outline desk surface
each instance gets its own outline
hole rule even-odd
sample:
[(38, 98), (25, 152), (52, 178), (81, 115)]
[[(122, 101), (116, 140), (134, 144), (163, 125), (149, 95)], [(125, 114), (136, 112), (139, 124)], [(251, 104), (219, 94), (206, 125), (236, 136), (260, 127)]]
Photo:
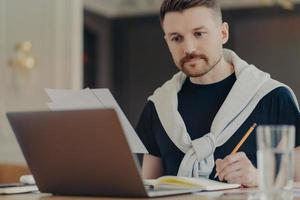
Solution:
[[(137, 200), (143, 200), (143, 198), (121, 198), (105, 197), (89, 197), (59, 196), (54, 196), (46, 194), (22, 194), (20, 195), (0, 195), (0, 200), (97, 200), (95, 199), (104, 200), (132, 200), (130, 199)], [(225, 197), (224, 199), (221, 195), (221, 197), (216, 197), (197, 195), (176, 195), (178, 196), (173, 196), (158, 198), (153, 198), (153, 200), (232, 200), (233, 198), (229, 198), (229, 196)], [(242, 197), (241, 195), (241, 198), (236, 198), (236, 197), (233, 199), (238, 200), (240, 199), (243, 200), (248, 198), (246, 196)], [(144, 199), (148, 199), (146, 198), (144, 198)], [(296, 199), (299, 200), (300, 200), (300, 199)]]
[[(247, 192), (247, 190), (242, 189), (244, 190), (238, 190), (241, 192), (229, 193), (225, 193), (221, 195), (215, 195), (204, 193), (203, 194), (197, 193), (199, 194), (181, 195), (173, 196), (157, 198), (153, 198), (153, 200), (239, 200), (256, 199), (260, 199), (258, 198), (253, 196), (254, 192)], [(21, 194), (17, 195), (0, 195), (0, 200), (75, 200), (109, 200), (131, 200), (129, 199), (138, 200), (143, 200), (143, 198), (123, 198), (103, 197), (89, 197), (67, 196), (54, 196), (50, 194)], [(298, 197), (294, 197), (294, 199), (292, 200), (300, 200), (300, 196)], [(252, 199), (251, 197), (252, 194)]]

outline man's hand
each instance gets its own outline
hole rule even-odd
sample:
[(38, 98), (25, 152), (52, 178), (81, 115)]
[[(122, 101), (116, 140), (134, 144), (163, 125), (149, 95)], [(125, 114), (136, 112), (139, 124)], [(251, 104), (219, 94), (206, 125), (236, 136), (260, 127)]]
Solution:
[(253, 187), (258, 186), (258, 171), (252, 164), (244, 152), (240, 152), (226, 156), (224, 159), (217, 159), (216, 162), (216, 170), (218, 174), (219, 180), (221, 181), (225, 180), (229, 183), (237, 183), (247, 187)]

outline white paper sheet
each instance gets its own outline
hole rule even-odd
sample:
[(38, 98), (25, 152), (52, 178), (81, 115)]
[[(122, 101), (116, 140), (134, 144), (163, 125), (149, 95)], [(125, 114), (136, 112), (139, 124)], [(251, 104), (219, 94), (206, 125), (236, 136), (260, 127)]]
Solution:
[[(52, 105), (53, 110), (60, 110), (79, 109), (98, 108), (102, 108), (104, 107), (101, 103), (91, 91), (87, 87), (87, 89), (75, 91), (71, 90), (63, 90), (47, 89), (46, 92), (52, 101), (52, 102), (47, 105)], [(57, 108), (54, 106), (58, 106)]]
[(64, 99), (64, 98), (68, 98), (66, 97), (76, 95), (80, 92), (85, 91), (90, 89), (88, 88), (80, 90), (61, 89), (55, 89), (45, 88), (45, 90), (47, 94), (52, 102), (57, 102)]
[(45, 89), (45, 90), (52, 102), (48, 103), (48, 107), (52, 110), (67, 110), (82, 109), (105, 108), (114, 108), (116, 111), (128, 142), (132, 153), (148, 153), (145, 147), (139, 138), (123, 112), (118, 104), (108, 89), (104, 88), (100, 89), (91, 89), (93, 90), (87, 88), (82, 90), (76, 91), (72, 90), (50, 89)]

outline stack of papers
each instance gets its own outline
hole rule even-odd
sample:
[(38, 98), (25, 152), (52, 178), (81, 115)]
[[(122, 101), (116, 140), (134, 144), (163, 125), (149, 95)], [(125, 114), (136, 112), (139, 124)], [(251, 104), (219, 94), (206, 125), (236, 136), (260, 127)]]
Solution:
[(99, 89), (93, 89), (85, 88), (87, 89), (79, 90), (51, 89), (45, 89), (48, 95), (51, 100), (52, 101), (46, 105), (52, 110), (72, 110), (85, 109), (114, 108), (120, 120), (121, 125), (123, 129), (128, 142), (132, 153), (148, 153), (145, 147), (137, 135), (134, 129), (131, 125), (123, 112), (111, 93), (107, 88)]
[(35, 185), (30, 185), (18, 183), (12, 183), (10, 184), (0, 184), (0, 194), (14, 194), (25, 193), (34, 192), (38, 192), (38, 187)]

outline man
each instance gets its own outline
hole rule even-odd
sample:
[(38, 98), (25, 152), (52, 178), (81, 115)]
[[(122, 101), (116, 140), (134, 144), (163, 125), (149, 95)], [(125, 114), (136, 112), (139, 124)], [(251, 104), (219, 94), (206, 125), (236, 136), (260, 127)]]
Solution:
[[(170, 52), (177, 67), (180, 71), (162, 86), (156, 90), (148, 100), (137, 126), (137, 133), (150, 153), (143, 156), (143, 178), (156, 178), (163, 175), (174, 175), (194, 177), (200, 176), (214, 178), (217, 170), (219, 180), (234, 183), (238, 183), (248, 186), (257, 186), (258, 176), (256, 165), (256, 137), (254, 131), (236, 154), (229, 155), (253, 123), (262, 124), (297, 124), (300, 118), (297, 100), (290, 88), (270, 78), (269, 74), (263, 72), (239, 58), (234, 52), (223, 48), (229, 37), (228, 23), (222, 22), (222, 16), (218, 0), (164, 0), (161, 7), (160, 15), (161, 23)], [(299, 145), (299, 134), (297, 134), (297, 145)]]

